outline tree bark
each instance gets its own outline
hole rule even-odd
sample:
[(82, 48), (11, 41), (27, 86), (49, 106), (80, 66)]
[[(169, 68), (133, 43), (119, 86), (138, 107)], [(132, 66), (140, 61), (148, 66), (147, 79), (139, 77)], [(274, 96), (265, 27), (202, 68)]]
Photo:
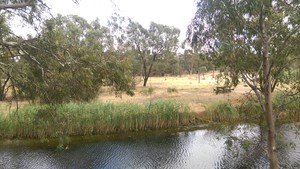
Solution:
[(272, 107), (272, 95), (271, 90), (272, 92), (271, 83), (271, 79), (269, 74), (270, 60), (268, 54), (263, 58), (264, 62), (264, 76), (266, 77), (266, 81), (264, 94), (265, 104), (265, 117), (267, 122), (268, 134), (268, 153), (270, 164), (270, 168), (273, 169), (277, 169), (278, 167), (278, 161), (276, 151), (275, 131), (275, 122)]
[(143, 83), (143, 87), (146, 87), (148, 79), (148, 77), (145, 77)]
[(144, 81), (143, 86), (146, 87), (148, 79), (151, 73), (153, 65), (156, 59), (157, 55), (155, 54), (154, 53), (152, 60), (152, 62), (150, 62), (149, 69), (147, 70), (146, 62), (144, 59), (143, 61), (144, 76), (143, 74)]
[(2, 86), (2, 82), (0, 82), (0, 88), (1, 86), (0, 93), (0, 101), (4, 101), (6, 97), (6, 93), (5, 90), (7, 86), (9, 79), (10, 81), (10, 77), (8, 74), (8, 76), (4, 82)]
[(266, 10), (264, 5), (262, 2), (262, 5), (260, 17), (260, 23), (262, 42), (263, 65), (264, 85), (264, 91), (263, 89), (264, 99), (265, 110), (264, 112), (267, 124), (268, 134), (268, 156), (270, 164), (270, 169), (278, 169), (278, 162), (276, 150), (275, 131), (275, 122), (272, 107), (272, 86), (271, 82), (270, 65), (269, 44), (269, 40), (268, 36), (266, 32), (265, 19), (265, 12)]

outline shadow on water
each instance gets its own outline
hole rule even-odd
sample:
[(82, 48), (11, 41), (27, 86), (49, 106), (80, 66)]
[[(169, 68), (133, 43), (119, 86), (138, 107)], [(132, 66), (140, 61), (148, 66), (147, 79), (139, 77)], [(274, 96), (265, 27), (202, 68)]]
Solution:
[[(61, 150), (50, 144), (25, 144), (17, 146), (15, 145), (0, 145), (0, 168), (31, 168), (35, 169), (52, 168), (178, 168), (182, 169), (215, 168), (267, 168), (268, 164), (266, 153), (263, 148), (266, 144), (265, 137), (260, 137), (261, 132), (264, 136), (266, 132), (258, 127), (244, 125), (240, 125), (227, 132), (217, 132), (214, 130), (200, 130), (180, 132), (148, 132), (129, 135), (116, 136), (112, 136), (105, 138), (93, 137), (89, 139), (77, 140), (73, 139), (67, 149)], [(281, 140), (287, 140), (291, 142), (279, 147), (278, 154), (282, 168), (300, 168), (300, 141), (293, 129), (289, 126), (283, 126), (278, 129), (284, 131)], [(248, 139), (235, 139), (244, 137)]]

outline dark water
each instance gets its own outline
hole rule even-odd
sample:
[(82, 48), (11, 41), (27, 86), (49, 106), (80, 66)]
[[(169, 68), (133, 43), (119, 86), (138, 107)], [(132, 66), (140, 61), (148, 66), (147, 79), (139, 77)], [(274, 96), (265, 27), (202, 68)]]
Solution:
[[(129, 135), (125, 135), (116, 137), (112, 136), (108, 139), (94, 138), (89, 140), (77, 141), (72, 140), (67, 149), (61, 150), (54, 145), (40, 144), (24, 144), (20, 145), (2, 144), (0, 147), (0, 168), (42, 169), (75, 168), (148, 168), (193, 169), (228, 168), (268, 168), (268, 161), (264, 150), (265, 140), (260, 138), (260, 129), (256, 127), (239, 126), (229, 131), (200, 130), (184, 132), (151, 132)], [(297, 133), (289, 127), (281, 127), (280, 130), (285, 131), (284, 135), (280, 136), (281, 141), (278, 151), (281, 168), (300, 168), (300, 139)], [(225, 142), (236, 137), (242, 138), (242, 136), (253, 141), (248, 147), (241, 148), (240, 140), (234, 140), (229, 148)]]

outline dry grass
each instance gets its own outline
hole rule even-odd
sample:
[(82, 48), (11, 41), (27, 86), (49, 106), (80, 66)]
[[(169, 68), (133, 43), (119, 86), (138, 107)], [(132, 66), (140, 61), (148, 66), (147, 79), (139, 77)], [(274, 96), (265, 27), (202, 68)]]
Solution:
[[(188, 103), (193, 111), (200, 115), (205, 110), (205, 106), (210, 104), (214, 102), (231, 100), (234, 103), (238, 101), (243, 94), (249, 92), (250, 88), (248, 87), (244, 87), (243, 84), (238, 85), (231, 93), (221, 94), (216, 95), (213, 90), (217, 85), (215, 77), (214, 79), (212, 73), (206, 73), (205, 76), (201, 75), (200, 84), (197, 74), (189, 75), (185, 75), (174, 77), (175, 76), (165, 77), (150, 77), (148, 81), (147, 87), (142, 87), (142, 78), (138, 77), (137, 80), (137, 84), (134, 97), (123, 94), (122, 97), (115, 97), (114, 93), (109, 89), (111, 88), (103, 87), (101, 93), (95, 101), (110, 102), (118, 102), (147, 103), (161, 99), (171, 99), (182, 102)], [(0, 112), (5, 115), (9, 110), (16, 108), (15, 101), (12, 105), (5, 102), (0, 103)], [(19, 102), (19, 106), (21, 107), (28, 104), (28, 102)], [(145, 94), (151, 88), (154, 90), (149, 94)], [(177, 92), (171, 92), (167, 89), (173, 89)]]
[[(214, 79), (212, 73), (206, 73), (204, 77), (201, 74), (200, 84), (199, 82), (197, 74), (191, 75), (184, 75), (176, 77), (150, 77), (146, 88), (142, 86), (142, 78), (137, 78), (138, 82), (135, 93), (133, 97), (125, 95), (121, 97), (115, 97), (112, 92), (110, 92), (108, 88), (103, 88), (103, 92), (98, 96), (98, 101), (121, 102), (146, 103), (150, 101), (153, 101), (164, 98), (165, 99), (172, 99), (183, 102), (189, 103), (192, 110), (198, 114), (200, 114), (205, 111), (205, 106), (213, 102), (224, 101), (229, 100), (235, 102), (244, 94), (248, 92), (251, 89), (243, 86), (243, 84), (237, 86), (237, 88), (230, 93), (216, 95), (213, 90), (217, 86), (216, 79)], [(145, 95), (144, 91), (150, 88), (154, 88), (152, 94)], [(168, 88), (176, 89), (176, 92), (168, 92)]]

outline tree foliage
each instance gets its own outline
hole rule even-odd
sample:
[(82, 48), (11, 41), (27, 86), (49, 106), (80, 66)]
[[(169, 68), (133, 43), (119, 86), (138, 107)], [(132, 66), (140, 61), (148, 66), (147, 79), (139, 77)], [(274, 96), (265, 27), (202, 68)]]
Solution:
[[(202, 51), (208, 52), (214, 59), (218, 66), (225, 66), (231, 69), (232, 84), (236, 85), (239, 81), (239, 73), (247, 74), (246, 80), (259, 82), (258, 87), (264, 88), (263, 79), (261, 68), (262, 64), (262, 40), (261, 31), (259, 23), (260, 15), (260, 3), (257, 1), (240, 1), (214, 0), (212, 1), (199, 1), (197, 5), (198, 9), (194, 19), (192, 23), (189, 27), (189, 40), (193, 46), (201, 47)], [(270, 8), (265, 9), (267, 14), (266, 24), (269, 41), (270, 54), (272, 58), (271, 63), (272, 90), (280, 84), (291, 84), (292, 81), (286, 81), (284, 74), (295, 72), (290, 65), (294, 65), (296, 62), (299, 63), (299, 55), (297, 51), (299, 46), (299, 2), (295, 1), (268, 1), (267, 4)]]
[(237, 1), (227, 0), (202, 0), (197, 2), (197, 11), (188, 32), (189, 40), (193, 47), (200, 48), (210, 54), (219, 65), (227, 67), (229, 71), (230, 80), (227, 84), (236, 86), (242, 78), (248, 84), (255, 93), (260, 101), (262, 109), (265, 115), (268, 128), (270, 130), (268, 134), (268, 153), (270, 160), (270, 168), (277, 168), (278, 165), (276, 157), (274, 113), (272, 112), (271, 93), (280, 85), (289, 89), (289, 92), (296, 92), (299, 88), (298, 84), (299, 80), (296, 74), (300, 70), (290, 65), (299, 64), (300, 55), (299, 54), (300, 24), (300, 6), (299, 1), (273, 0), (256, 0), (252, 1), (242, 0)]
[(90, 24), (84, 19), (78, 16), (68, 16), (64, 17), (59, 15), (58, 17), (45, 21), (41, 35), (30, 43), (26, 48), (27, 55), (35, 59), (26, 59), (29, 57), (23, 57), (18, 61), (19, 71), (16, 75), (15, 79), (19, 94), (27, 99), (36, 100), (46, 103), (59, 103), (73, 101), (86, 101), (95, 98), (98, 94), (101, 85), (113, 85), (117, 92), (125, 90), (129, 91), (133, 87), (130, 77), (126, 75), (125, 65), (114, 60), (114, 53), (107, 48), (111, 45), (112, 38), (108, 28), (100, 26), (99, 22), (95, 21)]
[(32, 37), (24, 38), (20, 37), (14, 34), (11, 28), (10, 22), (16, 19), (26, 24), (33, 26), (37, 31), (39, 23), (43, 20), (43, 14), (49, 13), (49, 9), (45, 3), (41, 0), (29, 0), (25, 1), (17, 0), (7, 0), (0, 2), (0, 54), (1, 52), (0, 67), (1, 72), (0, 75), (0, 87), (1, 85), (0, 94), (0, 100), (4, 100), (8, 94), (8, 91), (12, 90), (14, 97), (17, 89), (14, 86), (13, 76), (15, 75), (16, 62), (19, 58), (25, 56), (24, 47), (28, 41)]

